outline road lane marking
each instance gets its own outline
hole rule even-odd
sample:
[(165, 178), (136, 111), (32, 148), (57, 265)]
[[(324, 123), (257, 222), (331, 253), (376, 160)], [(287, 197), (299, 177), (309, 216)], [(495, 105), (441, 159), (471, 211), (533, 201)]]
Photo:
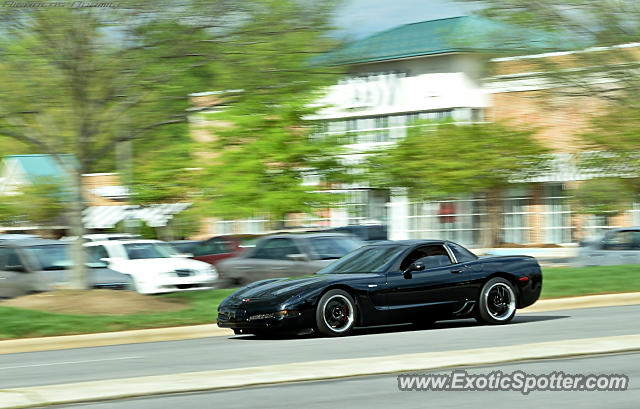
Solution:
[(111, 358), (97, 359), (74, 361), (69, 361), (49, 363), (37, 364), (26, 365), (10, 366), (0, 367), (0, 370), (13, 369), (25, 368), (38, 367), (50, 366), (61, 365), (78, 364), (111, 361), (121, 360), (140, 359), (145, 358), (142, 356), (131, 356), (129, 357), (123, 357)]

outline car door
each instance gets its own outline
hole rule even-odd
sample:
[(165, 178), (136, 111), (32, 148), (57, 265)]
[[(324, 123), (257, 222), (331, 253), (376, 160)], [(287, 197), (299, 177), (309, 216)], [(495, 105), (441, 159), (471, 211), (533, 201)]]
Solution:
[(293, 239), (280, 237), (267, 239), (263, 241), (255, 248), (253, 252), (246, 257), (235, 260), (232, 266), (233, 276), (237, 278), (242, 282), (250, 282), (270, 278), (276, 278), (290, 276), (301, 275), (303, 262), (292, 260), (286, 256), (302, 253), (296, 244)]
[[(466, 300), (465, 291), (458, 287), (460, 283), (468, 280), (463, 271), (466, 267), (454, 264), (443, 244), (422, 246), (412, 251), (400, 264), (400, 270), (388, 273), (388, 289), (387, 298), (392, 320), (397, 321), (409, 321), (431, 315), (446, 315), (454, 312), (462, 308)], [(425, 270), (403, 273), (411, 264), (420, 263), (425, 266)]]
[(31, 275), (16, 249), (11, 247), (0, 247), (0, 297), (9, 298), (27, 294), (34, 290), (31, 280)]

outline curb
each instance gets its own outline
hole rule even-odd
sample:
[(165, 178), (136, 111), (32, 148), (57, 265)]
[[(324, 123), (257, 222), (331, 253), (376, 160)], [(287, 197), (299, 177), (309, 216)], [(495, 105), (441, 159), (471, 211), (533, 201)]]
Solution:
[(138, 343), (181, 340), (234, 335), (232, 330), (220, 328), (215, 324), (163, 328), (124, 331), (90, 334), (58, 336), (8, 340), (0, 341), (0, 355), (4, 354), (56, 350)]
[[(0, 355), (5, 354), (56, 350), (152, 342), (171, 341), (235, 335), (232, 330), (220, 328), (215, 324), (138, 330), (88, 334), (5, 340), (0, 341)], [(583, 296), (566, 298), (539, 300), (533, 305), (523, 310), (519, 310), (517, 314), (523, 314), (556, 311), (560, 310), (633, 305), (640, 305), (640, 292)]]
[(325, 380), (339, 378), (430, 370), (464, 366), (480, 366), (517, 361), (636, 351), (640, 351), (640, 334), (610, 337), (568, 340), (499, 347), (376, 357), (338, 360), (304, 362), (256, 367), (131, 378), (10, 389), (0, 391), (0, 409), (9, 409), (118, 399), (154, 395), (193, 392), (293, 382)]

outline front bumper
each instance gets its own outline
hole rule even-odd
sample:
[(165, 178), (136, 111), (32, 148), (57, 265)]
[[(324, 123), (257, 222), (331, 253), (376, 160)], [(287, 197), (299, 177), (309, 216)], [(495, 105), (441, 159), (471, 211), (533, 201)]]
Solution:
[(218, 312), (218, 316), (217, 323), (219, 327), (225, 328), (249, 330), (280, 330), (301, 329), (313, 327), (315, 321), (313, 315), (313, 310), (297, 310), (292, 314), (290, 313), (286, 315), (280, 314), (278, 317), (274, 316), (281, 311), (276, 308), (267, 311), (263, 310), (251, 310), (240, 307), (221, 307)]

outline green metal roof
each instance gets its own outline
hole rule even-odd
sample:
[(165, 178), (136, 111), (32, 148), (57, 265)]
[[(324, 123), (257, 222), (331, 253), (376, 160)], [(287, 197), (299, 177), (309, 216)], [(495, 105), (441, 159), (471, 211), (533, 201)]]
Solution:
[(460, 16), (450, 18), (420, 22), (397, 27), (348, 44), (343, 47), (317, 57), (312, 61), (316, 65), (347, 65), (381, 61), (420, 56), (459, 52), (482, 51), (505, 52), (526, 51), (544, 51), (559, 50), (559, 42), (551, 34), (524, 29), (478, 16)]
[[(5, 159), (13, 159), (18, 161), (25, 172), (30, 181), (33, 183), (43, 179), (65, 179), (68, 177), (66, 173), (51, 155), (41, 154), (32, 154), (30, 155), (16, 155), (6, 156)], [(59, 155), (62, 161), (69, 166), (78, 167), (77, 162), (74, 156), (69, 154), (62, 154), (64, 155)]]

